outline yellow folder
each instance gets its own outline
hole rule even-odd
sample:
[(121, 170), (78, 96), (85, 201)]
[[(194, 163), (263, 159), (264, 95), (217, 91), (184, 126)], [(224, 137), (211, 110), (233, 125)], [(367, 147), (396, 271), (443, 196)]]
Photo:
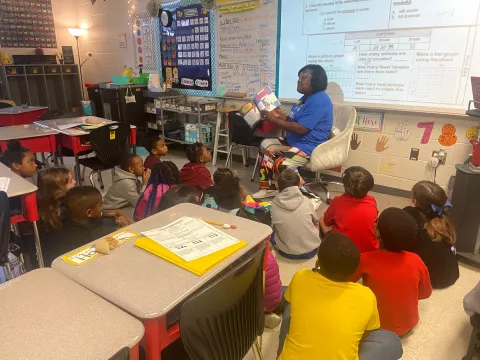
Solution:
[(136, 240), (135, 245), (174, 264), (179, 266), (195, 274), (200, 276), (237, 251), (247, 245), (247, 242), (241, 240), (237, 243), (209, 255), (190, 261), (186, 261), (155, 241), (147, 237), (143, 237)]

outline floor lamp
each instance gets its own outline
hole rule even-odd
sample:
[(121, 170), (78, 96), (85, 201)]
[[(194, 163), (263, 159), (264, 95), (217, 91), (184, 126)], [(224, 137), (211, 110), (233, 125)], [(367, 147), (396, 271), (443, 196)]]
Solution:
[(81, 88), (82, 98), (83, 102), (85, 100), (83, 79), (82, 68), (83, 63), (81, 61), (79, 47), (79, 37), (83, 35), (84, 34), (86, 30), (81, 28), (68, 28), (69, 33), (76, 38), (77, 48), (78, 58), (79, 68), (81, 83)]

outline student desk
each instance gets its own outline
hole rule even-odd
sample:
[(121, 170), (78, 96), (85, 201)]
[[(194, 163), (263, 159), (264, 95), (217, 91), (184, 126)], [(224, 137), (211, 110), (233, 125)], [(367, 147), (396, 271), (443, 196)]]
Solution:
[(34, 230), (35, 243), (38, 261), (40, 268), (44, 266), (39, 234), (36, 222), (38, 221), (39, 217), (38, 213), (36, 193), (37, 187), (33, 184), (15, 173), (9, 168), (1, 163), (0, 164), (0, 177), (5, 177), (10, 178), (9, 186), (6, 192), (8, 197), (22, 197), (22, 214), (11, 216), (11, 224), (14, 224), (25, 221), (32, 222)]
[(6, 126), (26, 124), (30, 124), (37, 120), (43, 114), (48, 110), (48, 107), (29, 106), (25, 108), (26, 107), (20, 106), (13, 107), (0, 109), (0, 126)]
[(65, 359), (91, 360), (108, 359), (124, 348), (130, 348), (130, 359), (139, 359), (139, 342), (143, 336), (145, 330), (140, 322), (78, 284), (52, 269), (46, 268), (32, 271), (0, 286), (0, 317), (2, 321), (0, 328), (0, 337), (2, 341), (0, 348), (0, 359), (42, 360)]
[(57, 152), (56, 139), (57, 131), (46, 128), (43, 128), (34, 124), (28, 124), (22, 125), (9, 126), (0, 128), (0, 149), (4, 152), (7, 148), (7, 144), (8, 140), (15, 139), (19, 140), (22, 146), (31, 150), (35, 153), (44, 153), (46, 152), (54, 154), (55, 163), (57, 163), (56, 150)]
[(191, 204), (181, 204), (124, 228), (137, 232), (145, 231), (164, 226), (183, 216), (187, 216), (237, 225), (239, 229), (231, 230), (220, 229), (249, 244), (201, 276), (196, 275), (163, 259), (135, 246), (133, 240), (114, 250), (112, 254), (94, 259), (81, 266), (73, 266), (65, 262), (59, 257), (53, 262), (52, 267), (129, 313), (141, 320), (145, 327), (147, 359), (161, 360), (161, 351), (175, 339), (171, 329), (176, 328), (176, 339), (179, 335), (177, 325), (167, 330), (166, 314), (179, 306), (192, 294), (209, 283), (218, 275), (235, 263), (244, 255), (253, 251), (262, 243), (268, 239), (272, 231), (268, 226), (214, 210)]
[[(62, 146), (71, 149), (73, 152), (75, 157), (76, 171), (76, 180), (80, 187), (82, 185), (78, 155), (80, 152), (85, 151), (92, 150), (92, 146), (88, 142), (88, 136), (89, 132), (79, 129), (60, 129), (61, 125), (65, 125), (76, 124), (80, 125), (85, 124), (85, 119), (90, 119), (103, 122), (107, 124), (114, 123), (113, 121), (93, 116), (86, 116), (82, 117), (35, 121), (36, 125), (53, 130), (59, 133), (58, 136), (57, 143), (59, 147), (59, 156), (62, 157), (60, 147)], [(130, 142), (133, 146), (133, 152), (136, 153), (136, 127), (132, 125), (130, 127)]]

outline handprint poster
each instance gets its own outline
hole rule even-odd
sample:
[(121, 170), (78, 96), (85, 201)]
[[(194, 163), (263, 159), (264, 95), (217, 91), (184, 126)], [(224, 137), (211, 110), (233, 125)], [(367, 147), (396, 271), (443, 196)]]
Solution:
[(357, 113), (357, 118), (355, 124), (355, 130), (369, 132), (383, 132), (384, 117), (384, 113), (361, 113)]

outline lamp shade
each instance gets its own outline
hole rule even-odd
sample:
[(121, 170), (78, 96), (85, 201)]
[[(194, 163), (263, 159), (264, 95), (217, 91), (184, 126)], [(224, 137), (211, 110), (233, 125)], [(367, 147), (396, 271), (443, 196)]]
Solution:
[(74, 36), (76, 37), (81, 36), (85, 33), (85, 29), (79, 28), (68, 28), (69, 33)]

